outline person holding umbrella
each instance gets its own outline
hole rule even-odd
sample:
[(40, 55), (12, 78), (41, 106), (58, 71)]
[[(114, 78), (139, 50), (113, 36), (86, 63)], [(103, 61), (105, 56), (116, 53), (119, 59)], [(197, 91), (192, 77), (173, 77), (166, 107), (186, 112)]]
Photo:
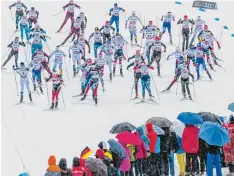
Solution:
[(228, 131), (229, 129), (230, 142), (223, 147), (225, 157), (225, 161), (228, 165), (229, 169), (229, 175), (234, 175), (234, 116), (232, 115), (230, 115), (229, 123), (227, 125)]

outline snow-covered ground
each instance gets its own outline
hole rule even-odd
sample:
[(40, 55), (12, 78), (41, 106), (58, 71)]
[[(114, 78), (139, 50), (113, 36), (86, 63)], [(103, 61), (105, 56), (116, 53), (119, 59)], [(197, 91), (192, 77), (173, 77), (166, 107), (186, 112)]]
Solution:
[[(14, 75), (11, 69), (14, 62), (13, 57), (7, 66), (7, 71), (1, 71), (2, 86), (1, 98), (2, 102), (2, 118), (9, 131), (2, 125), (2, 175), (16, 175), (23, 171), (23, 167), (13, 143), (10, 138), (8, 132), (13, 138), (25, 165), (33, 176), (39, 176), (43, 175), (47, 166), (47, 160), (49, 155), (53, 154), (59, 159), (64, 156), (67, 160), (70, 167), (71, 166), (72, 158), (80, 155), (81, 150), (88, 145), (94, 152), (97, 148), (97, 144), (102, 140), (107, 140), (113, 136), (109, 132), (112, 126), (119, 122), (128, 121), (137, 126), (142, 124), (148, 119), (153, 116), (163, 116), (173, 121), (177, 118), (178, 113), (185, 111), (199, 112), (200, 111), (211, 111), (220, 115), (229, 115), (230, 113), (227, 109), (228, 104), (234, 100), (234, 83), (233, 79), (234, 71), (233, 49), (234, 39), (230, 37), (234, 30), (233, 19), (234, 13), (232, 7), (234, 7), (234, 1), (225, 2), (221, 1), (218, 2), (218, 10), (201, 12), (192, 7), (192, 1), (186, 1), (181, 5), (177, 5), (171, 1), (163, 2), (119, 2), (119, 6), (125, 8), (128, 17), (134, 9), (145, 21), (145, 25), (150, 19), (161, 27), (161, 22), (158, 18), (170, 11), (176, 16), (176, 21), (186, 14), (191, 18), (201, 15), (207, 23), (216, 37), (220, 34), (222, 25), (229, 25), (229, 30), (223, 32), (222, 43), (222, 50), (215, 49), (216, 55), (225, 61), (220, 64), (225, 68), (225, 71), (215, 66), (216, 72), (211, 71), (214, 81), (209, 81), (208, 77), (203, 73), (204, 79), (195, 83), (195, 91), (191, 85), (192, 95), (195, 93), (195, 103), (188, 101), (180, 101), (181, 95), (180, 83), (178, 86), (178, 96), (174, 93), (164, 94), (160, 94), (160, 105), (152, 104), (140, 104), (136, 105), (133, 101), (129, 100), (133, 83), (133, 72), (125, 70), (127, 63), (124, 61), (124, 78), (116, 76), (111, 84), (108, 80), (108, 69), (106, 66), (105, 83), (106, 93), (99, 92), (99, 106), (95, 107), (89, 97), (83, 104), (78, 104), (77, 100), (72, 99), (72, 95), (80, 94), (80, 87), (79, 78), (72, 79), (72, 64), (67, 57), (66, 62), (68, 66), (69, 81), (66, 74), (64, 75), (65, 83), (63, 91), (65, 110), (63, 104), (62, 97), (60, 97), (59, 105), (60, 109), (53, 112), (44, 110), (48, 108), (47, 98), (46, 94), (38, 96), (35, 92), (33, 95), (34, 105), (25, 104), (15, 105), (19, 100), (19, 96), (16, 96), (16, 90), (14, 80)], [(64, 33), (55, 34), (64, 19), (65, 12), (56, 16), (52, 16), (62, 10), (62, 6), (68, 2), (63, 2), (25, 1), (26, 6), (30, 7), (34, 6), (40, 13), (39, 18), (39, 22), (42, 28), (44, 28), (52, 39), (47, 41), (51, 52), (56, 46), (61, 43), (67, 35), (70, 25), (70, 20), (63, 30)], [(82, 11), (87, 15), (88, 21), (87, 29), (85, 33), (87, 38), (93, 31), (96, 26), (101, 27), (109, 17), (107, 14), (114, 2), (76, 2), (82, 7)], [(2, 2), (2, 6), (1, 11), (2, 15), (1, 22), (2, 27), (1, 48), (1, 58), (8, 50), (9, 39), (15, 28), (15, 24), (11, 17), (10, 11), (7, 7), (14, 2)], [(162, 78), (154, 77), (158, 90), (164, 90), (173, 78), (174, 74), (174, 59), (167, 61), (163, 58), (161, 62), (162, 68)], [(124, 28), (125, 15), (122, 13), (120, 19), (120, 30), (124, 37), (129, 41), (129, 33)], [(172, 26), (173, 39), (175, 44), (178, 46), (179, 28), (175, 21)], [(167, 34), (162, 38), (168, 47), (166, 56), (173, 51), (175, 47), (169, 45), (169, 39)], [(125, 51), (127, 56), (132, 56), (135, 52), (136, 48), (128, 47), (128, 52)], [(25, 61), (24, 49), (20, 48), (19, 61)], [(218, 23), (213, 18), (218, 17), (222, 20)], [(156, 95), (155, 89), (152, 81), (152, 86), (153, 94)], [(51, 84), (49, 84), (49, 96), (51, 96)], [(172, 92), (176, 92), (176, 83), (172, 89)], [(25, 102), (29, 101), (25, 91)], [(67, 53), (68, 47), (61, 47)], [(49, 52), (47, 46), (44, 51)], [(44, 91), (46, 92), (45, 82), (44, 84)], [(151, 74), (156, 75), (155, 70)], [(18, 32), (15, 36), (19, 36)]]

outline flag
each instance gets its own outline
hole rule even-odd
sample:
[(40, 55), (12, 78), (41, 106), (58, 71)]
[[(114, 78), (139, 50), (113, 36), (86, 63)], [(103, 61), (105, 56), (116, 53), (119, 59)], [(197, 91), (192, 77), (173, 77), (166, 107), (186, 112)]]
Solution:
[(86, 147), (81, 153), (80, 158), (85, 159), (86, 159), (93, 153), (90, 148), (86, 146)]

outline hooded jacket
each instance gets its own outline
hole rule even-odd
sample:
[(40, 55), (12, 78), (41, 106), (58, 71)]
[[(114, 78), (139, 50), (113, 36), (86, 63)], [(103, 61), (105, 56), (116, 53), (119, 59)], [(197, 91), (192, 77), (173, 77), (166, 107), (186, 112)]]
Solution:
[[(136, 158), (138, 159), (147, 158), (147, 151), (143, 141), (141, 139), (141, 144), (137, 146)], [(140, 134), (136, 131), (136, 132), (133, 133), (140, 138)]]
[(90, 170), (85, 166), (85, 160), (83, 159), (79, 159), (78, 157), (74, 157), (73, 160), (73, 165), (71, 173), (72, 176), (92, 176), (92, 174)]
[(118, 156), (118, 155), (113, 152), (112, 151), (113, 165), (116, 169), (119, 169), (123, 159)]
[(157, 134), (154, 130), (153, 128), (153, 124), (152, 123), (148, 123), (146, 124), (147, 132), (147, 136), (150, 142), (149, 147), (149, 149), (151, 153), (155, 153), (156, 151)]
[(59, 166), (61, 170), (61, 176), (71, 176), (70, 172), (71, 170), (67, 168), (67, 162), (65, 158), (61, 158), (63, 159), (60, 159), (59, 164)]
[(145, 147), (148, 152), (149, 149), (149, 144), (150, 142), (147, 136), (146, 136), (142, 127), (138, 127), (136, 130), (140, 135), (140, 137), (144, 143)]
[(55, 156), (51, 155), (48, 160), (48, 164), (49, 166), (47, 170), (47, 172), (56, 172), (60, 173), (61, 169), (60, 170), (59, 166), (56, 165), (56, 160)]
[(193, 126), (187, 126), (186, 128), (185, 126), (182, 136), (182, 146), (183, 150), (187, 153), (197, 153), (199, 148), (199, 129), (197, 127)]
[(161, 139), (160, 144), (160, 152), (168, 153), (169, 154), (172, 148), (172, 142), (171, 138), (172, 139), (170, 128), (162, 128), (164, 131), (164, 135), (161, 135), (160, 138)]
[(110, 158), (106, 157), (105, 157), (101, 159), (102, 161), (107, 167), (108, 176), (117, 176), (117, 169), (112, 166), (111, 164), (112, 162)]
[(123, 145), (123, 146), (125, 150), (126, 156), (124, 157), (120, 166), (120, 171), (121, 171), (125, 172), (130, 170), (131, 169), (130, 156), (130, 149), (125, 145)]
[(230, 142), (223, 147), (225, 158), (225, 162), (227, 163), (234, 162), (234, 122), (232, 122), (227, 125), (227, 126), (229, 133), (230, 138)]

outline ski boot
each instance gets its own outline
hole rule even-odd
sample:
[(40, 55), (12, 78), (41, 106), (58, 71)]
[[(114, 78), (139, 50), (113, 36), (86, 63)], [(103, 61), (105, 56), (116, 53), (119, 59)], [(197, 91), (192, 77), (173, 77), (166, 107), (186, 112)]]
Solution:
[(95, 101), (95, 97), (94, 94), (92, 95), (93, 101)]
[(54, 103), (53, 102), (50, 108), (51, 109), (55, 108), (54, 107)]
[(58, 106), (58, 102), (55, 102), (55, 108), (59, 107)]
[(42, 94), (43, 94), (43, 90), (41, 86), (39, 89)]
[(137, 91), (134, 99), (137, 99), (138, 98), (138, 94)]
[(138, 44), (137, 39), (137, 37), (135, 37), (135, 44), (137, 45)]
[(141, 102), (145, 102), (145, 97), (142, 97), (142, 98)]
[(208, 76), (211, 81), (212, 79), (212, 78), (208, 70), (206, 71)]
[(214, 70), (213, 66), (211, 65), (213, 64), (209, 64), (211, 70)]
[(173, 45), (173, 42), (171, 37), (170, 40), (170, 44)]
[(80, 96), (84, 95), (85, 91), (85, 90), (82, 89), (82, 93), (81, 91)]
[(153, 101), (153, 96), (151, 95), (149, 95), (149, 100), (152, 101)]
[(192, 100), (191, 94), (190, 96), (189, 94), (189, 99)]
[(122, 67), (120, 70), (120, 75), (123, 77)]
[(34, 86), (34, 91), (36, 91), (36, 84), (32, 85)]
[(32, 97), (30, 92), (29, 97), (29, 98), (32, 103)]
[(161, 77), (160, 70), (160, 66), (158, 64), (157, 68), (158, 72), (158, 76)]
[(112, 73), (110, 73), (109, 77), (110, 75), (110, 82), (112, 82)]
[(82, 102), (86, 97), (86, 95), (84, 95), (81, 99)]
[(113, 69), (113, 76), (115, 76), (115, 66)]
[(16, 25), (16, 31), (18, 31), (18, 25)]
[(75, 70), (73, 73), (73, 77), (76, 77), (77, 74)]
[(99, 104), (98, 103), (97, 97), (94, 98), (95, 105)]
[(20, 103), (24, 102), (23, 101), (23, 95), (21, 95), (20, 98)]

